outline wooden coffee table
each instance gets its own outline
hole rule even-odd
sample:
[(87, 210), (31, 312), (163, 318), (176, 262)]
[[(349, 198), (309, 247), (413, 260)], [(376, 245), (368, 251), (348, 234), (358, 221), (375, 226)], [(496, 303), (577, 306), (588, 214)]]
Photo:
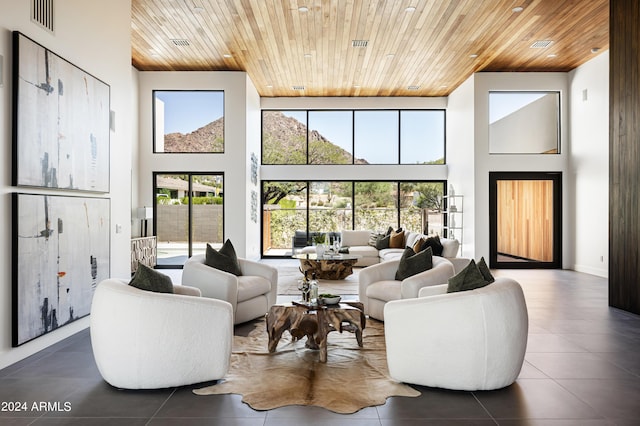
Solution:
[(314, 253), (295, 254), (293, 257), (300, 260), (301, 270), (304, 272), (316, 272), (316, 278), (332, 280), (340, 280), (345, 278), (353, 273), (353, 266), (361, 256), (345, 254), (338, 254), (319, 257)]
[(307, 336), (306, 347), (320, 351), (319, 356), (320, 362), (327, 362), (327, 342), (328, 334), (332, 331), (348, 331), (354, 333), (359, 346), (363, 348), (362, 331), (365, 327), (366, 319), (363, 311), (364, 307), (361, 302), (344, 302), (337, 305), (330, 305), (315, 307), (293, 302), (286, 304), (273, 305), (266, 316), (266, 327), (269, 338), (268, 349), (271, 353), (275, 351), (278, 343), (284, 331), (288, 330), (295, 341)]

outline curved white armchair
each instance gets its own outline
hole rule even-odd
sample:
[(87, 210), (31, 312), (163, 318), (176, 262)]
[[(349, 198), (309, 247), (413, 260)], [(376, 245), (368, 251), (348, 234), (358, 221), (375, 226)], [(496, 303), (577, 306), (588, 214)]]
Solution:
[(426, 386), (469, 391), (499, 389), (512, 384), (519, 375), (524, 360), (528, 334), (528, 317), (526, 304), (521, 287), (515, 280), (498, 276), (493, 284), (475, 290), (450, 293), (446, 293), (447, 285), (423, 288), (420, 292), (420, 298), (388, 302), (385, 307), (385, 333), (389, 373), (394, 380)]
[(91, 341), (96, 364), (104, 380), (115, 387), (126, 389), (152, 389), (179, 386), (220, 379), (226, 375), (229, 367), (233, 336), (232, 309), (230, 303), (200, 297), (197, 289), (180, 286), (173, 287), (176, 294), (146, 291), (130, 286), (127, 281), (116, 279), (107, 279), (98, 284), (93, 297), (90, 321)]
[(364, 304), (365, 314), (373, 318), (384, 321), (384, 305), (390, 301), (418, 297), (419, 290), (423, 287), (447, 283), (448, 279), (454, 275), (454, 267), (449, 260), (438, 256), (433, 256), (433, 265), (432, 269), (414, 275), (402, 281), (395, 280), (395, 276), (400, 260), (391, 260), (362, 269), (359, 274), (359, 300)]
[(195, 255), (188, 259), (183, 268), (182, 283), (200, 289), (203, 297), (224, 300), (232, 304), (234, 315), (234, 324), (242, 323), (265, 315), (272, 305), (276, 303), (278, 274), (277, 269), (269, 265), (244, 259), (238, 259), (242, 275), (240, 276), (216, 269), (205, 264), (205, 254)]

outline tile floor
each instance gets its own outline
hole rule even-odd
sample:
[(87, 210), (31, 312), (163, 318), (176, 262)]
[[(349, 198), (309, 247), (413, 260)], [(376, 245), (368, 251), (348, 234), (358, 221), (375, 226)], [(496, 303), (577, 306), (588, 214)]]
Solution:
[[(59, 402), (62, 410), (58, 412), (29, 410), (25, 412), (0, 411), (0, 425), (266, 425), (521, 425), (637, 425), (640, 421), (640, 317), (607, 306), (607, 280), (582, 273), (556, 270), (500, 270), (494, 274), (515, 277), (524, 287), (531, 321), (525, 365), (516, 383), (505, 389), (486, 392), (464, 392), (418, 387), (423, 395), (417, 398), (392, 397), (382, 406), (366, 408), (352, 415), (339, 415), (320, 408), (293, 406), (262, 412), (253, 410), (241, 402), (238, 395), (196, 396), (190, 390), (204, 385), (150, 391), (129, 391), (113, 389), (102, 380), (93, 361), (88, 330), (83, 331), (0, 372), (0, 402), (29, 401)], [(65, 403), (71, 408), (64, 412)]]

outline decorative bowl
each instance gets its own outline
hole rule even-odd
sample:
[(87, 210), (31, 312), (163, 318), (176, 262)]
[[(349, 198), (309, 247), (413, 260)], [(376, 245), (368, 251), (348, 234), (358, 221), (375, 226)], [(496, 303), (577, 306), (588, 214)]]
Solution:
[(338, 304), (341, 300), (341, 296), (337, 295), (327, 294), (322, 294), (324, 295), (319, 295), (319, 297), (321, 304), (330, 305)]

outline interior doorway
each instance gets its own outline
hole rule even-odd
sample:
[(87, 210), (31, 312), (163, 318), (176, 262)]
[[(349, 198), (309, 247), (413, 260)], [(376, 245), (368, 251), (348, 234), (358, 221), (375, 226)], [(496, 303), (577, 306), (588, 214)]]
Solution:
[(489, 177), (490, 191), (490, 268), (562, 268), (562, 174), (558, 172), (491, 172)]

